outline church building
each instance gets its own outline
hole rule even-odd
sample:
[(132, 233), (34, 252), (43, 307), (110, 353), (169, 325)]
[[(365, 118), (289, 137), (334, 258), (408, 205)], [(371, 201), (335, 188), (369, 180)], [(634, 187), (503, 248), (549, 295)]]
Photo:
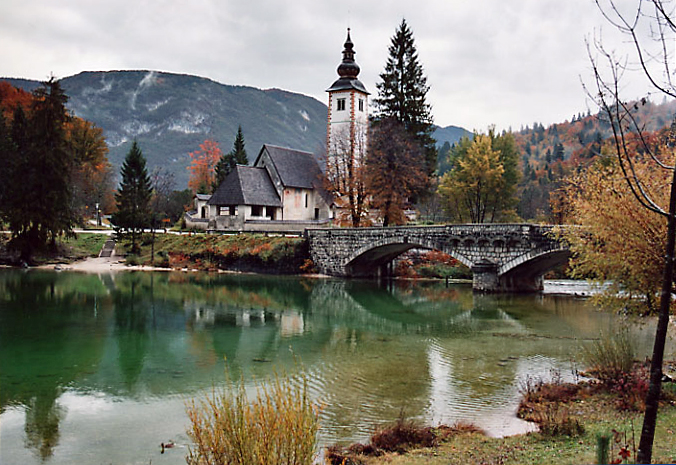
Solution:
[[(228, 175), (211, 196), (197, 195), (195, 199), (196, 211), (185, 214), (187, 227), (217, 231), (268, 231), (301, 232), (305, 229), (330, 226), (338, 208), (324, 184), (324, 176), (315, 156), (308, 152), (266, 144), (261, 149), (252, 166), (237, 165)], [(327, 167), (335, 157), (347, 158), (352, 165), (365, 157), (368, 122), (368, 92), (358, 78), (360, 70), (354, 59), (355, 54), (349, 28), (341, 62), (337, 69), (339, 77), (327, 91), (329, 95), (327, 126)]]

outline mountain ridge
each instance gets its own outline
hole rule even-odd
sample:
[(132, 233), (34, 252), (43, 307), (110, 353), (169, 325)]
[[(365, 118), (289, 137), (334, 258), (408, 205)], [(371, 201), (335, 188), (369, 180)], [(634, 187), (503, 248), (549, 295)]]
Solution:
[[(175, 174), (177, 188), (187, 187), (189, 153), (196, 151), (205, 139), (215, 140), (225, 154), (231, 149), (238, 127), (242, 126), (249, 160), (255, 158), (264, 143), (312, 152), (320, 157), (324, 151), (328, 110), (326, 104), (306, 95), (275, 88), (261, 89), (244, 85), (223, 84), (206, 77), (150, 70), (115, 70), (111, 71), (86, 71), (60, 79), (63, 88), (69, 99), (67, 107), (74, 115), (90, 121), (103, 129), (110, 151), (109, 158), (117, 174), (132, 141), (136, 139), (148, 162), (149, 171), (161, 166)], [(437, 127), (434, 134), (439, 147), (447, 141), (451, 144), (470, 132), (456, 126), (450, 126), (443, 128)], [(21, 78), (0, 78), (16, 87), (31, 91), (40, 86), (40, 81)]]

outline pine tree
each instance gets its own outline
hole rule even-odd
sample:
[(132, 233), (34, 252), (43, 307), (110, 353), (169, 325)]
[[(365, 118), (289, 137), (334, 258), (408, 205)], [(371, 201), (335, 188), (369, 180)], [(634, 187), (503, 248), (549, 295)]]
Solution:
[(119, 192), (115, 196), (118, 211), (113, 215), (112, 220), (119, 233), (123, 231), (131, 235), (132, 243), (131, 253), (135, 254), (140, 252), (140, 247), (137, 243), (137, 236), (150, 222), (150, 216), (149, 205), (151, 197), (151, 182), (147, 171), (145, 159), (135, 140), (126, 157), (121, 170), (122, 180)]
[(231, 151), (221, 157), (215, 169), (216, 173), (216, 177), (213, 188), (214, 192), (220, 184), (235, 167), (237, 165), (248, 165), (249, 162), (245, 148), (245, 143), (241, 125), (240, 125)]
[(426, 96), (429, 90), (422, 66), (419, 62), (418, 56), (412, 32), (403, 18), (391, 41), (389, 55), (384, 72), (380, 74), (381, 82), (377, 83), (378, 96), (374, 101), (376, 108), (375, 120), (379, 121), (386, 118), (394, 118), (402, 123), (407, 133), (415, 139), (422, 147), (425, 157), (427, 174), (431, 174), (436, 169), (437, 157), (436, 143), (432, 136), (433, 130), (433, 119), (431, 113), (431, 107), (426, 101)]

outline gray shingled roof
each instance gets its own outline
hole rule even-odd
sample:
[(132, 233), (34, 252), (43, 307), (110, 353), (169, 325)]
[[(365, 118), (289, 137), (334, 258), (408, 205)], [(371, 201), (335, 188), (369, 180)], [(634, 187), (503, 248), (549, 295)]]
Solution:
[(359, 79), (355, 78), (349, 78), (341, 77), (332, 84), (331, 87), (325, 91), (328, 92), (354, 89), (368, 95), (370, 94), (366, 89), (363, 83)]
[(261, 167), (254, 167), (242, 165), (237, 165), (233, 171), (228, 175), (211, 197), (207, 204), (212, 205), (256, 205), (265, 206), (282, 207), (282, 203), (265, 168)]
[(254, 165), (256, 165), (263, 151), (267, 151), (271, 159), (284, 187), (306, 188), (307, 189), (317, 188), (321, 183), (321, 171), (317, 161), (312, 153), (265, 144), (262, 148)]

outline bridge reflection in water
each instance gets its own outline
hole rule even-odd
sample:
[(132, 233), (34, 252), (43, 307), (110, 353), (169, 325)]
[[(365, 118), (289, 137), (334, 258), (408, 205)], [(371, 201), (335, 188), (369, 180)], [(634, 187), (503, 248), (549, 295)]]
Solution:
[(556, 236), (554, 226), (527, 224), (471, 224), (460, 225), (371, 228), (349, 228), (306, 230), (311, 255), (316, 267), (324, 274), (345, 277), (379, 277), (388, 275), (391, 263), (398, 256), (411, 249), (426, 249), (439, 250), (452, 256), (470, 268), (473, 274), (473, 289), (484, 292), (530, 292), (543, 290), (543, 273), (568, 261), (570, 254), (567, 244)]

